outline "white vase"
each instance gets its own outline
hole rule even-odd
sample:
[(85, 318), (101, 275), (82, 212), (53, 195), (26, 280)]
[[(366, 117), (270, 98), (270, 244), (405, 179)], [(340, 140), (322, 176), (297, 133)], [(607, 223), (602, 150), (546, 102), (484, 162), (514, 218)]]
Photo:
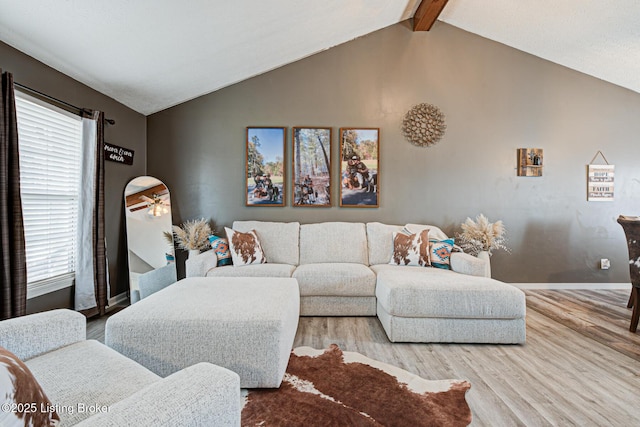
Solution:
[(188, 251), (188, 257), (191, 258), (196, 256), (200, 254), (200, 250), (198, 249), (192, 249)]
[(491, 269), (490, 256), (488, 251), (481, 251), (477, 254), (477, 258), (481, 259), (486, 261), (486, 277), (491, 277)]

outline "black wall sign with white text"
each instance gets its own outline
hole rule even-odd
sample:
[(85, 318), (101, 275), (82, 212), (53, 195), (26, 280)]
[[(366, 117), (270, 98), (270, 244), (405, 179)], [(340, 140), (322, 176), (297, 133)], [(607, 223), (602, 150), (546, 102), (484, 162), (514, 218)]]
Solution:
[(111, 144), (105, 142), (104, 147), (104, 159), (128, 165), (133, 165), (134, 150), (121, 147)]

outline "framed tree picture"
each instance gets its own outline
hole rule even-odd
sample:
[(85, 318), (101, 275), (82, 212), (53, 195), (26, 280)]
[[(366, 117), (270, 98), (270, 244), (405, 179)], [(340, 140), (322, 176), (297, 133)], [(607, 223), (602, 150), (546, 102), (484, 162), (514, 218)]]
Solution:
[(247, 206), (285, 206), (285, 170), (284, 163), (286, 156), (286, 127), (247, 127), (246, 131), (245, 194)]
[(341, 173), (340, 180), (340, 207), (379, 207), (379, 128), (340, 128), (340, 156), (341, 162), (340, 169)]
[(292, 172), (293, 176), (292, 195), (292, 205), (300, 207), (331, 207), (331, 152), (332, 128), (294, 127), (292, 131), (293, 157), (293, 163)]

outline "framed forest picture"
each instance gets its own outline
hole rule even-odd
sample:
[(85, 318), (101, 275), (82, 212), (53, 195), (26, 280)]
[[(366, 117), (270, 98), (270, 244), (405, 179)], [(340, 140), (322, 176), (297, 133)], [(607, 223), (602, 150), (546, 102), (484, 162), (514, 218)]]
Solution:
[(340, 170), (340, 207), (379, 207), (379, 128), (340, 128), (340, 157), (341, 161)]
[(331, 152), (332, 128), (294, 127), (292, 131), (293, 159), (292, 173), (293, 177), (292, 194), (292, 205), (302, 207), (331, 207)]
[(245, 184), (246, 206), (285, 206), (285, 170), (284, 163), (286, 156), (286, 127), (247, 127), (246, 133)]

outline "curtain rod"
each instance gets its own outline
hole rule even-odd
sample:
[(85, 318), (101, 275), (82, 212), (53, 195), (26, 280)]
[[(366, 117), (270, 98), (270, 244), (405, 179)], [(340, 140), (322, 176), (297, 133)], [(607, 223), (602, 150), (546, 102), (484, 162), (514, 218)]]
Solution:
[[(81, 113), (87, 111), (86, 109), (78, 107), (74, 105), (56, 98), (24, 85), (14, 81), (14, 85), (23, 90), (39, 96), (46, 99), (66, 107), (69, 109), (73, 109), (75, 114), (81, 115)], [(115, 125), (115, 120), (111, 119), (105, 118), (105, 122), (111, 125)]]

